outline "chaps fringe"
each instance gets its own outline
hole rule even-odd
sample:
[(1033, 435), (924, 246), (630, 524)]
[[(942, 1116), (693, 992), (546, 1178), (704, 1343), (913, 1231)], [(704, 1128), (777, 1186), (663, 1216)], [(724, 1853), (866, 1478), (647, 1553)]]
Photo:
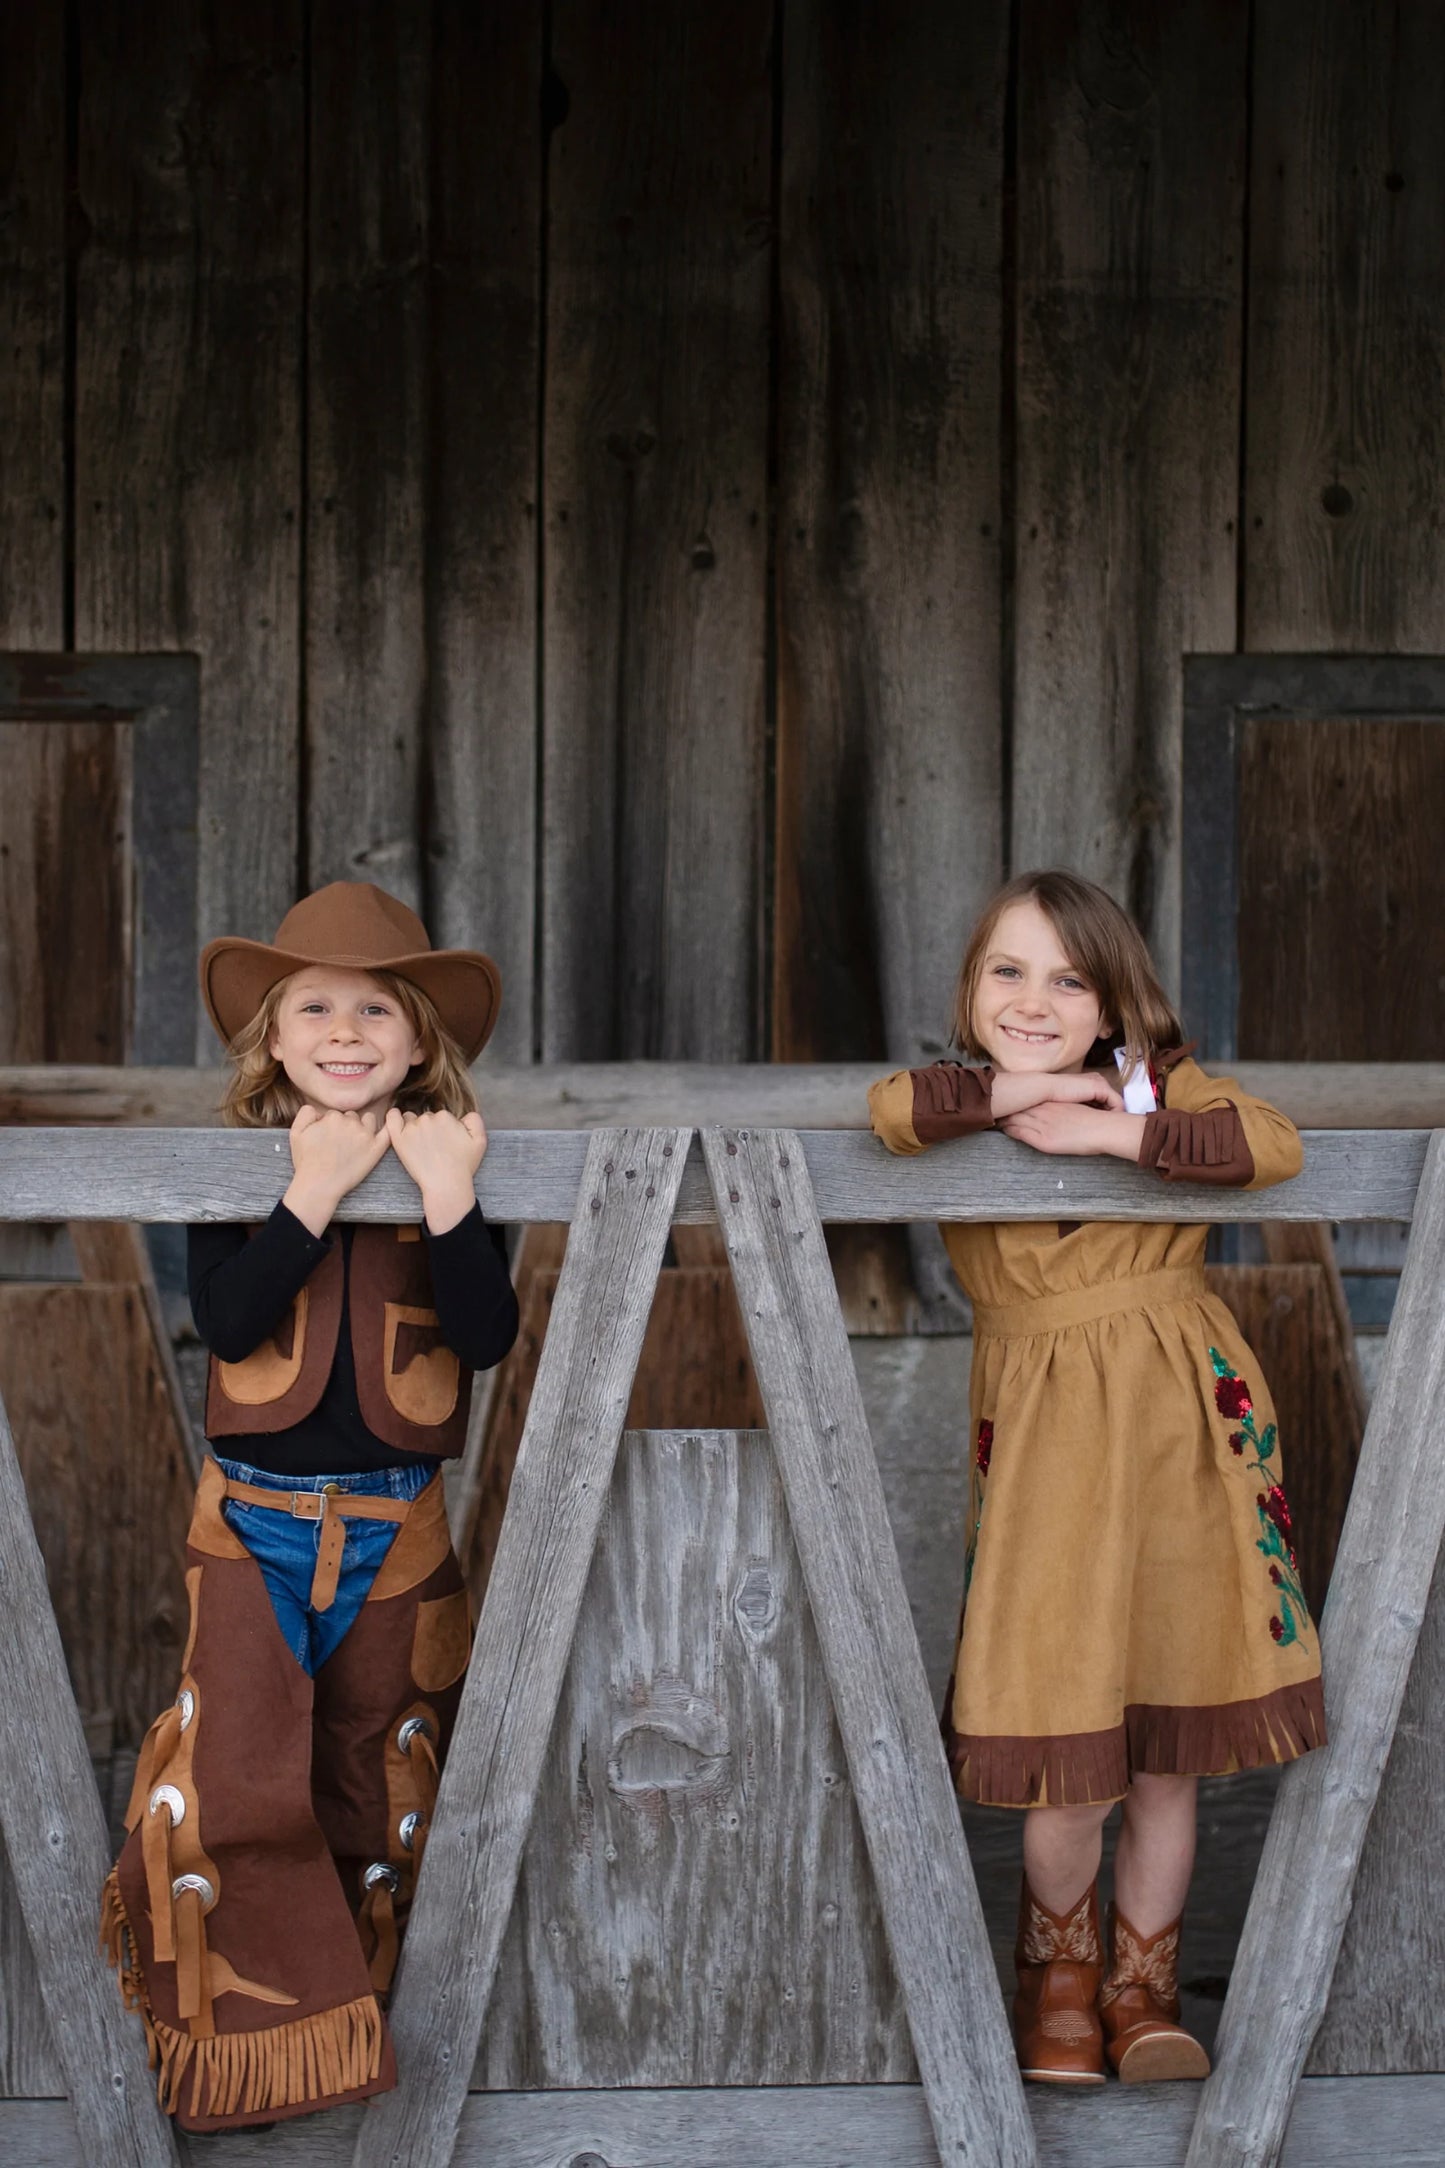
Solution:
[(150, 2007), (115, 1870), (111, 1870), (102, 1892), (100, 1946), (116, 1973), (125, 2007), (139, 2010), (144, 2020), (150, 2068), (157, 2070), (157, 2096), (166, 2113), (176, 2113), (188, 2072), (192, 2083), (186, 2112), (192, 2116), (220, 2116), (294, 2107), (366, 2086), (380, 2075), (384, 2035), (382, 2015), (374, 1996), (259, 2031), (219, 2034), (201, 2041), (156, 2019)]

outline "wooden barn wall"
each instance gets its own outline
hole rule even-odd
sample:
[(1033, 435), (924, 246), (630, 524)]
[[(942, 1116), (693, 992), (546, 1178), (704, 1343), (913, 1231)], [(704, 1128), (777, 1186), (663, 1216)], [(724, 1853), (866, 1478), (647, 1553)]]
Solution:
[(421, 904), (441, 939), (488, 944), (508, 984), (497, 1049), (504, 1058), (916, 1056), (939, 1043), (961, 930), (996, 877), (1039, 858), (1074, 862), (1136, 906), (1173, 977), (1179, 938), (1179, 666), (1185, 650), (1438, 650), (1445, 645), (1445, 132), (1445, 36), (1435, 0), (914, 0), (739, 0), (732, 7), (603, 0), (15, 0), (0, 12), (0, 642), (9, 647), (192, 650), (203, 662), (200, 927), (267, 934), (301, 885), (368, 874)]

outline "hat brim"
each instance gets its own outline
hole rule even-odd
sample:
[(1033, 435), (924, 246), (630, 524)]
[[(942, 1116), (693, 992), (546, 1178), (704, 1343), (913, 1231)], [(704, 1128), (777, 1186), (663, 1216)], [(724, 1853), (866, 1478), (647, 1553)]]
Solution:
[(301, 954), (238, 937), (222, 937), (207, 944), (200, 958), (200, 985), (206, 1009), (220, 1037), (228, 1046), (258, 1011), (273, 986), (302, 968), (326, 966), (392, 973), (419, 987), (429, 997), (447, 1030), (471, 1064), (490, 1038), (500, 1006), (501, 978), (493, 959), (478, 951), (430, 950), (398, 958)]

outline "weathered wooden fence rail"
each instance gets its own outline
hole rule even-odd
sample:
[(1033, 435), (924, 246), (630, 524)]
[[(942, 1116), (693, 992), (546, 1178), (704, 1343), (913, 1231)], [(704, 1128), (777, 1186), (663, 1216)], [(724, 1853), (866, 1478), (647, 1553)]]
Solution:
[[(1325, 2005), (1445, 1526), (1445, 1136), (1410, 1131), (1313, 1133), (1298, 1181), (1260, 1196), (1169, 1188), (1115, 1163), (1041, 1159), (998, 1138), (892, 1163), (865, 1134), (677, 1128), (494, 1136), (477, 1187), (497, 1220), (574, 1222), (392, 2008), (403, 2083), (370, 2109), (207, 2143), (207, 2158), (443, 2168), (449, 2160), (544, 2168), (582, 2159), (612, 2168), (698, 2168), (726, 2153), (769, 2168), (890, 2160), (903, 2168), (1024, 2168), (1029, 2162), (1321, 2168), (1370, 2152), (1395, 2162), (1440, 2162), (1445, 2078), (1299, 2078)], [(1060, 1218), (1414, 1220), (1414, 1233), (1322, 1630), (1332, 1746), (1286, 1771), (1226, 2006), (1216, 2073), (1203, 2090), (1024, 2103), (821, 1236), (821, 1221)], [(619, 1443), (636, 1359), (670, 1223), (717, 1219), (728, 1242), (805, 1585), (924, 2090), (931, 2136), (908, 2086), (654, 2093), (469, 2095), (469, 2086)], [(0, 2102), (0, 2155), (47, 2163), (157, 2164), (177, 2159), (177, 2140), (151, 2103), (137, 2025), (123, 2016), (93, 1946), (93, 1911), (105, 1840), (7, 1426), (0, 1415), (0, 1681), (7, 1733), (0, 1769), (0, 1821), (70, 2102)], [(283, 1138), (169, 1131), (32, 1130), (0, 1131), (0, 1219), (244, 1220), (269, 1210), (285, 1169)], [(412, 1218), (416, 1194), (398, 1167), (383, 1167), (347, 1204), (354, 1217)]]

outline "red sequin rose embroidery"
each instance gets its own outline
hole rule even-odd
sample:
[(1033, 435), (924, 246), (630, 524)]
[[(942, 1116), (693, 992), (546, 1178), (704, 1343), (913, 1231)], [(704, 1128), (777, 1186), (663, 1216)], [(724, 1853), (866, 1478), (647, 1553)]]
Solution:
[(1248, 1384), (1234, 1372), (1218, 1348), (1210, 1347), (1209, 1354), (1215, 1378), (1214, 1397), (1219, 1414), (1237, 1426), (1227, 1438), (1232, 1452), (1241, 1459), (1251, 1451), (1248, 1473), (1264, 1478), (1266, 1487), (1256, 1494), (1256, 1510), (1261, 1530), (1256, 1546), (1266, 1559), (1271, 1586), (1278, 1592), (1279, 1608), (1267, 1624), (1275, 1644), (1284, 1648), (1299, 1641), (1301, 1627), (1309, 1622), (1309, 1613), (1299, 1576), (1292, 1518), (1283, 1488), (1274, 1479), (1270, 1465), (1278, 1445), (1277, 1425), (1270, 1423), (1259, 1430)]

